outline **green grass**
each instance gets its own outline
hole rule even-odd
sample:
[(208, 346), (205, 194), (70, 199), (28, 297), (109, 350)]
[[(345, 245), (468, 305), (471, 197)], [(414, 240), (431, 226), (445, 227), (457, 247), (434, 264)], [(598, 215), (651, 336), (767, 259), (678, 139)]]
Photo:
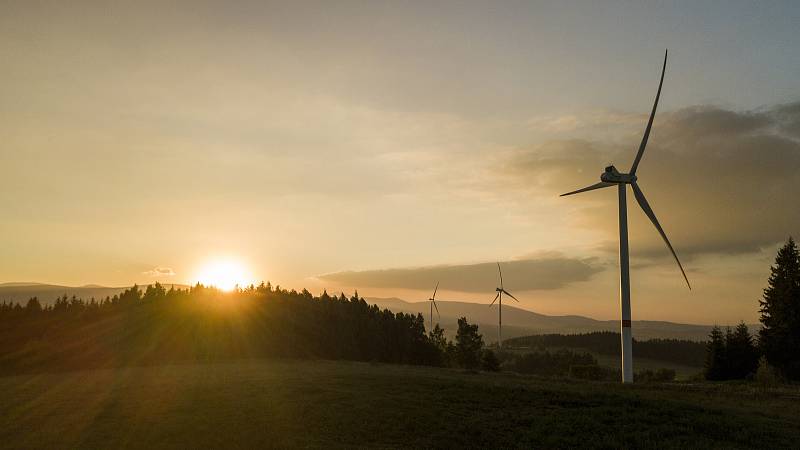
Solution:
[(800, 389), (794, 387), (765, 390), (742, 384), (682, 384), (622, 386), (618, 384), (539, 379), (509, 374), (465, 373), (457, 370), (327, 361), (254, 361), (207, 365), (177, 365), (0, 377), (0, 448), (148, 448), (363, 447), (674, 447), (795, 447), (800, 440)]
[[(673, 362), (654, 359), (642, 358), (634, 355), (634, 371), (649, 369), (654, 371), (663, 368), (675, 370), (677, 380), (687, 380), (702, 372), (703, 368), (679, 364)], [(617, 356), (602, 354), (584, 348), (576, 347), (546, 347), (545, 350), (553, 352), (564, 349), (579, 353), (589, 353), (597, 360), (598, 365), (614, 369), (619, 369), (621, 365), (621, 357)], [(504, 350), (522, 354), (534, 351), (538, 351), (538, 349), (531, 350), (530, 348), (504, 348)]]
[[(702, 372), (702, 367), (694, 367), (666, 361), (644, 358), (637, 358), (634, 354), (634, 370), (636, 371), (648, 369), (655, 370), (663, 368), (675, 370), (676, 374), (676, 379), (681, 380), (686, 380)], [(616, 369), (619, 369), (621, 365), (621, 358), (618, 356), (604, 355), (596, 353), (592, 353), (600, 365)]]

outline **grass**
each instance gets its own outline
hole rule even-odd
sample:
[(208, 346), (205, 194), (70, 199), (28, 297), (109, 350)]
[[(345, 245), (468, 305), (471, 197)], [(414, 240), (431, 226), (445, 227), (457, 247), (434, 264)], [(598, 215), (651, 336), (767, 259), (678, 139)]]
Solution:
[(767, 390), (741, 384), (675, 384), (622, 386), (618, 384), (539, 379), (511, 374), (465, 373), (457, 370), (347, 362), (275, 360), (202, 365), (175, 365), (0, 377), (0, 448), (150, 448), (361, 447), (656, 447), (754, 447), (771, 448), (794, 447), (800, 439), (800, 389), (789, 387)]
[[(637, 358), (634, 354), (634, 370), (636, 371), (648, 369), (655, 370), (663, 368), (675, 370), (677, 380), (685, 380), (697, 375), (704, 369), (701, 367), (694, 367), (666, 361), (644, 358)], [(592, 353), (597, 360), (599, 365), (617, 369), (621, 367), (621, 357), (617, 356), (605, 355), (596, 353)]]
[[(702, 372), (703, 368), (680, 364), (668, 361), (637, 357), (634, 353), (634, 367), (635, 371), (648, 369), (653, 371), (664, 368), (675, 370), (677, 380), (688, 380)], [(621, 356), (602, 354), (585, 348), (577, 347), (552, 346), (543, 348), (548, 351), (553, 352), (560, 350), (568, 350), (579, 353), (589, 353), (597, 360), (598, 365), (614, 369), (619, 369), (621, 365)], [(504, 348), (503, 351), (509, 351), (514, 353), (523, 354), (535, 351), (539, 351), (539, 349), (531, 349), (528, 347), (516, 347), (514, 348)]]

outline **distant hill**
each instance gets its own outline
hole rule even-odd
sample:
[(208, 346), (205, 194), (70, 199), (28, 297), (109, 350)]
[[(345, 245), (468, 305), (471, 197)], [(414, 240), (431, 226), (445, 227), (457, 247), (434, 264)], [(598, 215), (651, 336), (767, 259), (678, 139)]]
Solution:
[[(606, 321), (576, 315), (550, 316), (503, 304), (503, 339), (538, 334), (564, 334), (585, 333), (597, 331), (608, 331), (619, 332), (619, 321), (612, 320)], [(478, 323), (486, 343), (496, 342), (497, 338), (497, 308), (475, 303), (447, 301), (437, 301), (441, 317), (440, 324), (451, 337), (457, 328), (457, 318), (464, 316), (472, 323)], [(634, 337), (640, 340), (658, 338), (683, 339), (699, 341), (706, 341), (712, 325), (685, 324), (662, 321), (633, 321)], [(366, 298), (367, 302), (376, 304), (382, 308), (387, 308), (395, 312), (422, 313), (425, 318), (427, 328), (429, 321), (430, 307), (428, 302), (408, 302), (398, 298)], [(758, 330), (758, 325), (749, 325), (752, 331)], [(439, 320), (434, 310), (434, 321)]]
[[(97, 300), (120, 293), (132, 286), (114, 287), (109, 287), (92, 284), (76, 287), (30, 282), (11, 282), (7, 283), (0, 283), (0, 302), (14, 302), (24, 304), (32, 297), (37, 297), (43, 305), (49, 305), (54, 303), (56, 299), (64, 295), (70, 297), (74, 296), (88, 300), (93, 297)], [(188, 286), (175, 284), (176, 288), (185, 288)], [(168, 289), (173, 284), (165, 284)]]
[[(530, 335), (556, 333), (561, 334), (584, 333), (596, 331), (619, 331), (619, 322), (614, 320), (604, 321), (576, 315), (552, 316), (541, 314), (504, 304), (503, 309), (503, 339)], [(0, 284), (0, 302), (15, 302), (23, 304), (31, 297), (37, 297), (43, 305), (53, 304), (57, 298), (66, 295), (86, 299), (100, 299), (120, 293), (131, 286), (110, 287), (91, 284), (75, 287), (32, 282), (9, 282)], [(450, 337), (454, 336), (458, 317), (466, 316), (470, 322), (479, 324), (484, 339), (488, 344), (497, 340), (497, 309), (484, 304), (452, 301), (437, 301), (441, 317), (440, 323)], [(638, 339), (666, 338), (702, 341), (706, 340), (712, 325), (683, 324), (663, 321), (633, 321), (634, 336)], [(427, 328), (429, 320), (429, 302), (410, 302), (397, 298), (366, 298), (366, 301), (395, 312), (422, 313), (425, 318)], [(752, 332), (758, 331), (759, 325), (748, 324)], [(187, 285), (175, 284), (175, 288), (187, 288)], [(163, 284), (168, 288), (173, 284)]]

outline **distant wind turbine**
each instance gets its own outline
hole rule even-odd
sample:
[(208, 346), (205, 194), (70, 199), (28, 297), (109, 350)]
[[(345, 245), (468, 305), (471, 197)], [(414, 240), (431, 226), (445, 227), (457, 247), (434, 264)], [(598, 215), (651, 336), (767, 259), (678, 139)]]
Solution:
[(437, 282), (435, 289), (431, 298), (428, 299), (430, 303), (430, 318), (431, 326), (430, 331), (432, 331), (434, 327), (433, 318), (433, 309), (436, 308), (437, 316), (438, 314), (439, 319), (441, 319), (441, 317), (437, 306), (435, 300), (435, 296), (438, 289), (439, 282)]
[(490, 307), (496, 302), (498, 302), (498, 348), (502, 348), (502, 335), (501, 331), (502, 327), (502, 297), (504, 293), (516, 301), (519, 302), (513, 295), (504, 289), (503, 285), (503, 281), (502, 274), (499, 262), (497, 263), (499, 274), (500, 282), (500, 286), (496, 288), (496, 296), (490, 305)]
[(629, 264), (629, 255), (627, 223), (626, 185), (631, 185), (635, 198), (643, 211), (651, 221), (668, 247), (679, 267), (690, 290), (691, 288), (687, 276), (672, 246), (642, 191), (638, 186), (636, 172), (647, 144), (656, 111), (663, 83), (667, 59), (666, 50), (661, 77), (655, 100), (639, 149), (629, 173), (621, 173), (612, 165), (605, 168), (605, 172), (601, 174), (599, 183), (574, 191), (560, 195), (565, 196), (613, 186), (618, 186), (619, 212), (619, 223), (620, 241), (619, 245), (620, 271), (621, 329), (622, 363), (622, 383), (633, 383), (631, 316)]

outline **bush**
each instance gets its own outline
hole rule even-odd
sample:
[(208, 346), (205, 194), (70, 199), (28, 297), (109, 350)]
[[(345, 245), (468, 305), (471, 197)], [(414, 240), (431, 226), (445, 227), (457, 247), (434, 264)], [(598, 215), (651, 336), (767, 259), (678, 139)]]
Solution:
[(495, 372), (499, 371), (500, 367), (500, 362), (492, 350), (486, 350), (483, 355), (482, 362), (482, 368), (484, 371)]
[(570, 377), (579, 379), (596, 381), (605, 380), (609, 380), (613, 378), (618, 374), (612, 369), (594, 364), (595, 365), (577, 365), (569, 367), (569, 373)]
[(661, 382), (674, 381), (676, 373), (675, 370), (664, 368), (662, 368), (655, 371), (649, 370), (649, 369), (638, 372), (634, 374), (634, 380), (638, 382)]
[(762, 356), (759, 360), (759, 364), (754, 378), (757, 382), (766, 386), (773, 386), (782, 382), (783, 381), (781, 376), (777, 369), (770, 365), (767, 361), (766, 357)]

